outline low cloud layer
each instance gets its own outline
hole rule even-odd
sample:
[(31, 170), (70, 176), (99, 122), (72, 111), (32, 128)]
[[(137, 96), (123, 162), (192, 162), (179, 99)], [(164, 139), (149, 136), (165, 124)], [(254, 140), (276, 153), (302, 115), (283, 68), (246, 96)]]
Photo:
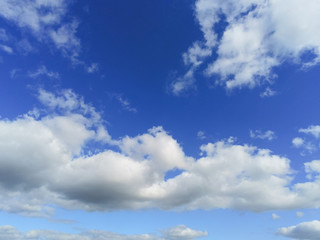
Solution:
[(207, 235), (209, 233), (196, 230), (193, 230), (183, 225), (178, 225), (180, 226), (173, 227), (167, 230), (164, 230), (162, 236), (151, 234), (129, 235), (120, 234), (106, 231), (102, 231), (94, 230), (84, 232), (77, 234), (64, 233), (56, 231), (40, 230), (34, 230), (26, 232), (26, 233), (18, 230), (12, 226), (0, 226), (0, 240), (19, 240), (23, 239), (28, 240), (36, 240), (40, 239), (53, 240), (114, 240), (194, 240)]
[[(63, 90), (56, 94), (41, 89), (38, 93), (38, 99), (43, 104), (43, 108), (34, 109), (28, 113), (12, 120), (6, 119), (0, 120), (0, 210), (31, 216), (44, 216), (53, 214), (54, 210), (48, 203), (70, 209), (76, 209), (106, 211), (121, 209), (132, 209), (151, 208), (185, 210), (198, 209), (227, 208), (260, 212), (261, 211), (316, 207), (320, 207), (320, 173), (318, 161), (305, 163), (307, 182), (291, 184), (294, 179), (294, 171), (290, 166), (290, 159), (273, 154), (270, 150), (257, 148), (253, 146), (236, 144), (232, 138), (202, 145), (200, 149), (201, 157), (197, 159), (187, 156), (178, 142), (161, 127), (153, 127), (143, 134), (133, 137), (126, 136), (119, 139), (113, 139), (109, 134), (99, 113), (71, 90)], [(169, 179), (165, 178), (167, 172), (179, 168), (180, 174)]]
[[(277, 77), (274, 73), (274, 68), (279, 66), (285, 62), (296, 64), (300, 67), (305, 69), (319, 63), (320, 59), (320, 35), (318, 30), (320, 26), (319, 12), (320, 8), (320, 2), (316, 0), (305, 1), (301, 0), (286, 0), (282, 1), (270, 0), (197, 0), (195, 4), (195, 15), (203, 35), (203, 39), (195, 42), (183, 55), (185, 65), (189, 68), (188, 73), (176, 80), (172, 85), (172, 92), (177, 95), (195, 86), (195, 73), (201, 65), (206, 65), (204, 74), (213, 79), (215, 83), (225, 86), (228, 90), (236, 88), (248, 87), (252, 88), (264, 83), (270, 83)], [(216, 25), (225, 22), (226, 28), (218, 31)], [(265, 91), (262, 96), (274, 95), (274, 91)], [(215, 54), (218, 56), (213, 60), (207, 60)]]

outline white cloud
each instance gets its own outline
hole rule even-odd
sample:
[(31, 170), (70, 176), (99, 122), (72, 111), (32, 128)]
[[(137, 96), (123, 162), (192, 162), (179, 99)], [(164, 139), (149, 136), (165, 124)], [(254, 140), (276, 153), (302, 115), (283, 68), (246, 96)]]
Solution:
[[(46, 216), (52, 214), (54, 209), (47, 208), (47, 203), (70, 209), (97, 210), (102, 211), (120, 209), (131, 209), (152, 208), (186, 210), (197, 209), (227, 208), (252, 211), (270, 211), (320, 206), (320, 173), (317, 160), (305, 164), (306, 176), (313, 175), (305, 182), (292, 184), (294, 178), (289, 159), (273, 154), (268, 150), (246, 145), (236, 144), (233, 139), (201, 145), (201, 157), (197, 159), (186, 156), (180, 144), (161, 127), (152, 127), (148, 132), (134, 137), (126, 136), (117, 140), (111, 138), (99, 113), (71, 90), (63, 90), (55, 94), (39, 89), (38, 98), (45, 107), (34, 110), (13, 120), (0, 119), (0, 210), (31, 216)], [(169, 179), (165, 179), (166, 173), (173, 169), (181, 169), (181, 174)], [(98, 146), (95, 150), (92, 146)]]
[(315, 220), (315, 221), (308, 222), (304, 222), (294, 226), (288, 227), (284, 227), (278, 230), (278, 234), (287, 237), (294, 239), (303, 240), (319, 240), (320, 232), (320, 221)]
[(176, 79), (171, 83), (170, 88), (169, 90), (175, 95), (179, 95), (183, 93), (192, 88), (195, 88), (194, 84), (195, 82), (194, 73), (196, 68), (192, 67), (185, 75)]
[(9, 54), (12, 54), (13, 52), (12, 48), (6, 45), (0, 44), (0, 49)]
[(26, 232), (20, 231), (12, 226), (6, 225), (8, 226), (0, 226), (0, 240), (15, 240), (28, 239), (33, 240), (37, 239), (56, 240), (94, 240), (98, 239), (105, 240), (181, 240), (179, 239), (190, 240), (197, 239), (200, 237), (209, 235), (205, 232), (193, 230), (182, 225), (177, 226), (163, 232), (163, 236), (160, 236), (153, 234), (126, 235), (107, 231), (92, 230), (80, 233), (76, 233), (72, 234), (55, 231), (43, 230), (33, 230)]
[[(76, 33), (78, 25), (77, 21), (67, 22), (66, 24), (63, 20), (67, 12), (68, 5), (67, 1), (61, 0), (54, 1), (50, 0), (33, 0), (29, 1), (7, 0), (3, 0), (0, 5), (0, 16), (9, 21), (14, 23), (21, 28), (30, 30), (31, 34), (39, 41), (52, 43), (62, 52), (64, 56), (70, 58), (74, 64), (83, 64), (78, 58), (81, 48), (80, 40), (76, 37)], [(22, 47), (28, 51), (30, 51), (30, 44), (24, 42)]]
[(280, 218), (280, 216), (274, 213), (272, 213), (272, 219), (275, 220)]
[(316, 138), (319, 138), (320, 136), (320, 126), (318, 125), (312, 125), (307, 128), (305, 129), (299, 129), (299, 132), (307, 134), (311, 134), (312, 135)]
[(269, 87), (267, 87), (264, 92), (260, 94), (260, 97), (265, 98), (266, 97), (270, 97), (276, 95), (276, 91), (273, 90)]
[(265, 131), (267, 132), (263, 132), (260, 130), (256, 130), (254, 131), (250, 130), (250, 136), (251, 138), (260, 139), (266, 139), (270, 141), (276, 138), (276, 136), (274, 132), (270, 130)]
[(60, 78), (60, 76), (58, 72), (48, 71), (49, 70), (45, 67), (47, 66), (41, 65), (43, 66), (40, 66), (37, 70), (33, 72), (29, 72), (29, 77), (34, 78), (38, 78), (42, 76), (46, 76), (51, 79), (56, 79)]
[(316, 151), (317, 149), (317, 148), (313, 143), (309, 141), (305, 141), (305, 140), (299, 137), (297, 137), (292, 140), (293, 147), (294, 146), (296, 148), (302, 149), (302, 152), (299, 154), (303, 155), (310, 154)]
[(99, 71), (99, 64), (97, 63), (93, 63), (88, 67), (87, 68), (87, 72), (90, 73), (94, 73), (98, 71)]
[(55, 30), (53, 30), (53, 29), (49, 31), (49, 35), (54, 43), (57, 49), (61, 50), (64, 55), (70, 57), (71, 61), (75, 64), (83, 64), (78, 58), (81, 46), (80, 41), (75, 35), (77, 30), (78, 24), (78, 22), (74, 20), (73, 22), (66, 24), (62, 25), (62, 26)]
[(33, 32), (38, 33), (44, 28), (48, 26), (60, 23), (62, 17), (65, 13), (66, 9), (65, 10), (66, 5), (63, 0), (52, 1), (40, 0), (35, 0), (23, 2), (15, 0), (5, 0), (1, 2), (0, 9), (0, 15), (5, 18), (16, 23), (19, 27), (26, 27), (32, 30)]
[(305, 142), (304, 139), (300, 138), (301, 137), (297, 137), (292, 140), (292, 145), (293, 143), (294, 147), (299, 148), (304, 145)]
[(162, 231), (163, 234), (165, 239), (168, 240), (191, 240), (208, 235), (208, 233), (206, 232), (195, 230), (190, 229), (183, 225), (179, 225), (175, 227), (173, 227), (165, 231)]
[[(206, 74), (214, 78), (215, 81), (229, 89), (245, 87), (250, 87), (252, 88), (264, 83), (268, 83), (277, 76), (273, 73), (273, 68), (279, 66), (284, 62), (288, 62), (296, 64), (305, 68), (315, 65), (320, 61), (320, 35), (318, 30), (320, 27), (320, 21), (318, 12), (320, 11), (320, 2), (316, 0), (310, 0), (307, 5), (304, 0), (286, 0), (282, 1), (270, 0), (242, 0), (238, 1), (228, 0), (197, 0), (195, 6), (195, 14), (203, 34), (203, 42), (196, 41), (193, 45), (183, 56), (186, 63), (197, 66), (203, 63), (207, 64)], [(221, 16), (224, 16), (227, 24), (226, 28), (222, 31), (220, 39), (219, 33), (215, 31), (215, 26), (221, 22)], [(206, 57), (210, 56), (216, 48), (218, 56), (216, 60), (212, 62), (205, 61)], [(305, 53), (310, 53), (314, 55), (311, 61), (305, 61), (303, 57)], [(181, 87), (188, 87), (196, 81), (186, 85), (180, 84)], [(267, 91), (264, 93), (269, 96), (273, 92)], [(179, 82), (183, 81), (182, 77)]]

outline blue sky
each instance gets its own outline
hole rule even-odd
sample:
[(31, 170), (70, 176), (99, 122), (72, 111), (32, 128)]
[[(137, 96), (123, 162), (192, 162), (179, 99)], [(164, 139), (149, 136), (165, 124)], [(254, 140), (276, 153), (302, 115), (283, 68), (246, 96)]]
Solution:
[(96, 1), (32, 0), (28, 1), (2, 0), (0, 4), (0, 71), (1, 77), (0, 102), (0, 239), (46, 239), (115, 240), (280, 239), (319, 240), (320, 232), (319, 208), (320, 200), (320, 116), (317, 110), (319, 84), (320, 40), (320, 2), (316, 0), (203, 0), (189, 1), (167, 0), (124, 0)]

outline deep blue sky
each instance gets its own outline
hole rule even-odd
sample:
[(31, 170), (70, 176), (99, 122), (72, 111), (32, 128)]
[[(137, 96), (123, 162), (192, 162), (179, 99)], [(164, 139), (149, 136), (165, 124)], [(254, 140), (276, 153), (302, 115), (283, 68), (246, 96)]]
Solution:
[(0, 192), (0, 240), (7, 238), (6, 232), (11, 231), (10, 239), (27, 239), (32, 232), (35, 238), (54, 239), (133, 239), (169, 240), (216, 239), (319, 239), (318, 209), (320, 205), (319, 160), (320, 117), (317, 108), (320, 99), (319, 90), (320, 34), (319, 1), (315, 0), (306, 3), (302, 0), (289, 1), (263, 0), (238, 1), (204, 0), (191, 1), (171, 0), (50, 1), (34, 0), (25, 2), (4, 0), (0, 5)]

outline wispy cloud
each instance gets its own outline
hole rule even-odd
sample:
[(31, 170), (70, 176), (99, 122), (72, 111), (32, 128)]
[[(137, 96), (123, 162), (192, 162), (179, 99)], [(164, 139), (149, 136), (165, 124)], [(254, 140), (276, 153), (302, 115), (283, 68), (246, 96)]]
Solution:
[(0, 49), (5, 52), (9, 54), (12, 54), (13, 53), (13, 49), (10, 47), (6, 45), (0, 44)]
[(198, 131), (197, 133), (197, 137), (202, 140), (205, 139), (206, 139), (205, 132), (201, 131)]
[[(76, 20), (69, 22), (65, 22), (64, 19), (68, 9), (68, 2), (63, 0), (52, 1), (40, 0), (23, 1), (23, 2), (15, 0), (5, 0), (1, 2), (0, 9), (0, 17), (14, 23), (19, 27), (29, 31), (31, 35), (35, 37), (40, 42), (50, 42), (54, 44), (57, 49), (61, 51), (64, 56), (70, 58), (73, 64), (83, 64), (79, 59), (79, 54), (81, 49), (81, 45), (80, 41), (76, 35), (77, 31), (78, 23)], [(30, 48), (25, 42), (22, 47)], [(2, 40), (6, 36), (2, 30)]]
[(250, 130), (250, 137), (252, 138), (259, 139), (263, 139), (263, 140), (265, 139), (270, 141), (276, 138), (276, 136), (274, 132), (270, 130), (268, 130), (264, 132), (260, 130), (256, 130), (254, 131)]
[(37, 70), (33, 72), (29, 72), (28, 76), (32, 78), (35, 78), (44, 77), (44, 76), (49, 78), (52, 79), (56, 79), (60, 78), (60, 77), (59, 73), (51, 71), (48, 70), (46, 66), (42, 65), (43, 66), (40, 66)]

